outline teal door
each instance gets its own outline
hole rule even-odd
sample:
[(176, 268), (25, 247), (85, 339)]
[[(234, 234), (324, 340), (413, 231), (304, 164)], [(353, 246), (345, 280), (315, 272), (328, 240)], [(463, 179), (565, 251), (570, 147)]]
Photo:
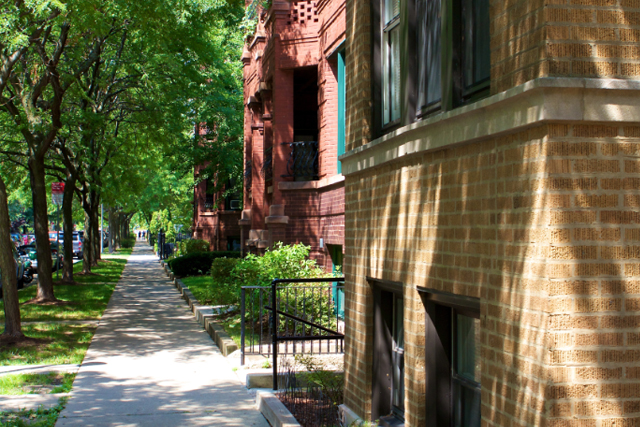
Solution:
[[(338, 54), (338, 134), (337, 155), (339, 156), (345, 153), (345, 129), (346, 103), (345, 58), (345, 51), (340, 51)], [(341, 163), (338, 159), (337, 164), (337, 173), (341, 174)]]
[[(344, 302), (345, 298), (344, 291), (344, 287), (338, 288), (337, 285), (343, 285), (343, 282), (333, 282), (334, 287), (332, 291), (335, 310), (334, 313), (337, 313), (338, 317), (344, 319)], [(333, 266), (332, 270), (335, 274), (338, 270), (342, 272), (343, 255), (342, 250), (342, 246), (338, 245), (328, 245)]]

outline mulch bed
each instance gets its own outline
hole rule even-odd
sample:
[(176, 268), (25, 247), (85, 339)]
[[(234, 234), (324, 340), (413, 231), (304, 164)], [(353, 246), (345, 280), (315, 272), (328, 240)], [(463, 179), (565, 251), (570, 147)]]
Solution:
[(330, 401), (324, 400), (318, 400), (311, 396), (306, 392), (301, 391), (293, 393), (278, 393), (277, 396), (285, 406), (303, 427), (323, 427), (340, 425), (337, 415), (337, 409)]

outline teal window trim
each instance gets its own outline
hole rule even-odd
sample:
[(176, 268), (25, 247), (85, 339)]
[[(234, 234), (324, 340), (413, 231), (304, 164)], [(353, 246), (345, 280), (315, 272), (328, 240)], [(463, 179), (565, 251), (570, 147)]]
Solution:
[[(345, 116), (346, 118), (346, 80), (345, 57), (345, 51), (343, 50), (338, 52), (338, 126), (337, 149), (337, 157), (345, 153), (346, 124)], [(337, 173), (342, 174), (341, 166), (341, 162), (337, 159)]]

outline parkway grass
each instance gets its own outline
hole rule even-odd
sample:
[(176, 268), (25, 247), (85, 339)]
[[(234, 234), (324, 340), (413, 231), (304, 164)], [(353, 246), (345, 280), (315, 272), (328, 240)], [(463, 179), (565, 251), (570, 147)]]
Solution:
[[(81, 363), (88, 348), (96, 328), (96, 325), (77, 323), (55, 323), (71, 320), (97, 320), (101, 318), (104, 311), (126, 264), (126, 258), (116, 258), (99, 262), (97, 267), (93, 268), (94, 275), (75, 275), (76, 285), (55, 285), (54, 290), (55, 295), (61, 302), (56, 304), (38, 305), (25, 303), (36, 296), (37, 286), (33, 285), (19, 291), (20, 308), (23, 333), (28, 337), (41, 340), (37, 342), (24, 342), (20, 344), (0, 346), (0, 365), (71, 364)], [(4, 322), (4, 304), (0, 300), (0, 323)], [(81, 263), (74, 265), (74, 273), (81, 272)]]
[(5, 347), (0, 347), (0, 366), (15, 365), (26, 365), (49, 364), (55, 365), (64, 364), (77, 364), (81, 363), (92, 339), (96, 326), (91, 325), (44, 323), (22, 325), (23, 334), (31, 338), (42, 339), (43, 341), (36, 344), (28, 344)]
[[(208, 275), (201, 276), (193, 276), (185, 277), (180, 279), (183, 283), (189, 289), (200, 304), (208, 305), (209, 304), (216, 305), (212, 278)], [(241, 337), (241, 331), (240, 312), (234, 312), (221, 317), (221, 323), (223, 327), (237, 345), (240, 345)]]
[(46, 394), (67, 393), (71, 391), (72, 385), (76, 375), (75, 373), (58, 373), (52, 372), (44, 374), (12, 374), (0, 376), (0, 395)]
[[(54, 290), (55, 296), (64, 303), (56, 305), (45, 305), (23, 304), (36, 296), (37, 287), (33, 285), (19, 291), (19, 297), (22, 322), (74, 320), (95, 320), (101, 317), (113, 292), (126, 263), (126, 259), (112, 259), (107, 262), (101, 261), (98, 266), (93, 269), (95, 275), (80, 275), (74, 274), (74, 280), (82, 285), (55, 285)], [(0, 322), (4, 321), (3, 301), (0, 301)], [(74, 270), (81, 271), (81, 263), (74, 265)]]

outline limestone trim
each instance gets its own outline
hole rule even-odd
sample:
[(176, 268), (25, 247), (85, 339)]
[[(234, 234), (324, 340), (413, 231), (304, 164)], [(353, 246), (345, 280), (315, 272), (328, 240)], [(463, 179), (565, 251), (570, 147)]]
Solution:
[(444, 112), (398, 129), (340, 156), (343, 175), (348, 176), (404, 157), (461, 143), (467, 143), (549, 122), (593, 122), (640, 123), (640, 80), (573, 78), (539, 78), (482, 100), (450, 111)]
[(344, 184), (345, 179), (343, 175), (333, 175), (333, 176), (321, 179), (316, 181), (280, 182), (278, 184), (280, 190), (283, 191), (308, 190), (322, 189), (322, 188), (340, 184)]

